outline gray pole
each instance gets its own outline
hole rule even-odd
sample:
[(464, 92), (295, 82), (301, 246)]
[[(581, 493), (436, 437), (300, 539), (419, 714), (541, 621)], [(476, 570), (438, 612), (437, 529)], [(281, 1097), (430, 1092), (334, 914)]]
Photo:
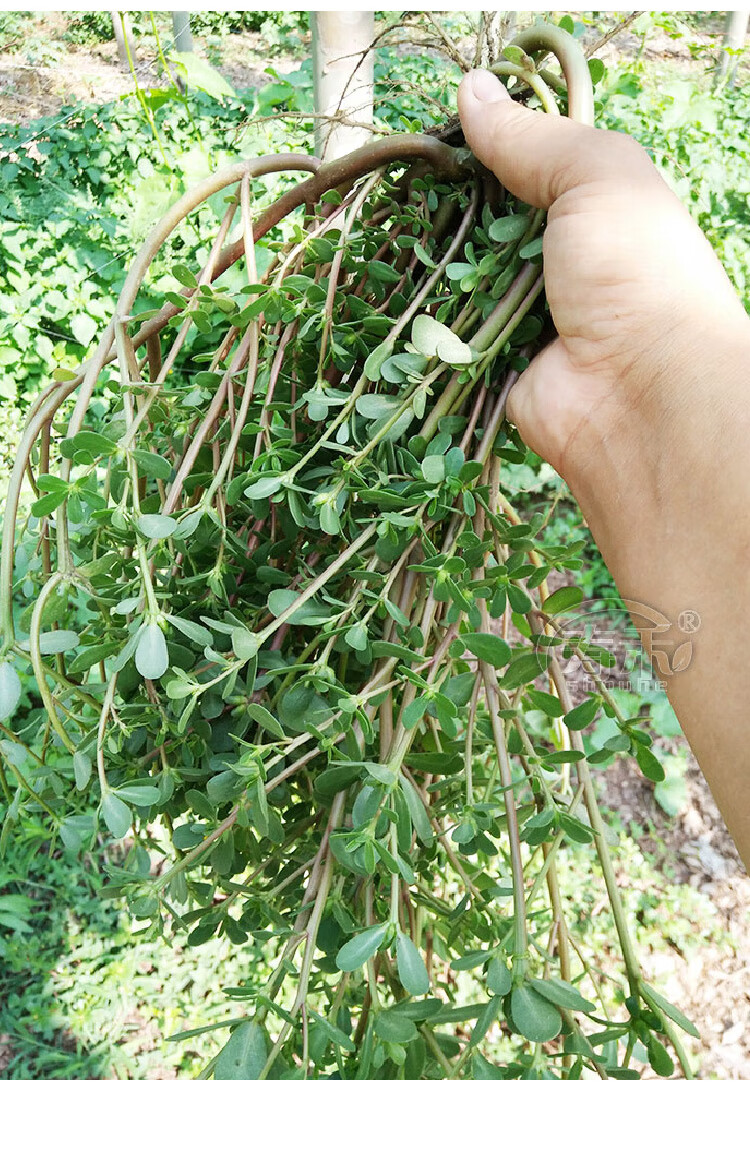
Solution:
[(714, 85), (718, 86), (726, 82), (730, 88), (734, 88), (739, 62), (739, 53), (729, 53), (728, 50), (740, 50), (744, 47), (750, 16), (750, 9), (731, 11), (726, 13), (725, 25), (722, 49), (716, 63), (714, 78)]
[[(366, 52), (374, 39), (374, 12), (343, 11), (311, 13), (315, 112), (329, 116), (342, 116), (358, 122), (371, 124), (373, 119), (373, 73), (374, 55), (372, 51)], [(316, 153), (325, 160), (338, 158), (361, 146), (371, 138), (371, 132), (365, 128), (348, 126), (344, 123), (320, 119), (316, 121)]]
[(117, 45), (118, 57), (124, 68), (129, 69), (129, 63), (127, 50), (129, 46), (133, 62), (136, 62), (136, 53), (132, 36), (132, 31), (128, 15), (117, 10), (110, 10), (115, 40)]
[(193, 52), (194, 48), (192, 33), (190, 27), (190, 12), (180, 12), (172, 11), (172, 17), (174, 48), (179, 52)]

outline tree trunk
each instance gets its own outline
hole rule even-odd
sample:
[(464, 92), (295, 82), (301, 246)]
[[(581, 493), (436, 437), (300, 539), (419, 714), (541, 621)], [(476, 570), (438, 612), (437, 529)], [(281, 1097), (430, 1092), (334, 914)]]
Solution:
[(735, 84), (739, 61), (739, 51), (744, 47), (750, 16), (750, 9), (731, 11), (726, 13), (723, 45), (716, 64), (714, 79), (715, 87), (725, 83), (732, 89)]
[(374, 53), (368, 50), (374, 38), (374, 12), (342, 11), (332, 12), (311, 12), (315, 111), (329, 117), (316, 120), (316, 153), (326, 161), (338, 158), (361, 146), (371, 138), (371, 130), (359, 126), (350, 126), (333, 118), (347, 119), (357, 123), (371, 124), (373, 119), (373, 75)]
[(110, 10), (116, 44), (120, 62), (124, 68), (129, 69), (130, 65), (128, 54), (128, 47), (134, 64), (137, 59), (130, 22), (128, 15), (117, 10)]
[(179, 52), (193, 52), (194, 48), (192, 33), (190, 27), (190, 12), (180, 12), (172, 11), (172, 17), (174, 49)]

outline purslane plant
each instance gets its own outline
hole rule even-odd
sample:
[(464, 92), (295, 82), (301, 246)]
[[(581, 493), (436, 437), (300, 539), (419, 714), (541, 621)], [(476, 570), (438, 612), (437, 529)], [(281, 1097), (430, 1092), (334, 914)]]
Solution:
[[(396, 1077), (638, 1076), (632, 1057), (639, 1041), (660, 1076), (689, 1067), (675, 1025), (695, 1035), (692, 1024), (644, 982), (630, 937), (590, 768), (625, 751), (657, 774), (647, 733), (622, 715), (594, 669), (607, 653), (566, 634), (555, 618), (581, 600), (577, 587), (546, 588), (550, 573), (578, 568), (580, 545), (546, 542), (543, 515), (521, 520), (502, 491), (504, 464), (524, 461), (524, 446), (504, 421), (505, 397), (547, 330), (541, 263), (542, 214), (514, 202), (465, 150), (425, 135), (390, 136), (327, 166), (308, 156), (274, 156), (230, 166), (183, 196), (145, 242), (94, 356), (78, 374), (63, 372), (32, 408), (10, 485), (3, 538), (0, 715), (5, 723), (22, 699), (16, 665), (27, 663), (39, 696), (1, 743), (6, 839), (23, 804), (73, 853), (102, 830), (132, 841), (113, 878), (137, 918), (187, 930), (189, 944), (225, 934), (240, 952), (248, 938), (265, 944), (273, 970), (232, 993), (249, 1004), (210, 1069), (217, 1078)], [(518, 36), (495, 69), (550, 113), (594, 119), (589, 68), (572, 36), (552, 25), (536, 25)], [(556, 865), (562, 845), (591, 845), (598, 856), (624, 963), (627, 990), (612, 997), (569, 923)], [(186, 214), (220, 191), (230, 192), (220, 230), (200, 273), (174, 268), (182, 288), (142, 322), (131, 311), (154, 256)], [(312, 173), (262, 212), (253, 210), (252, 178), (278, 170)], [(13, 560), (22, 479), (37, 496), (21, 531), (38, 536), (36, 554)], [(602, 712), (617, 722), (621, 733), (601, 751), (587, 754), (581, 732)], [(563, 664), (576, 652), (593, 680), (585, 702), (572, 703)], [(266, 274), (256, 274), (254, 245), (262, 236), (274, 255)], [(459, 1003), (457, 973), (471, 972), (474, 1002)], [(265, 235), (301, 207), (305, 213), (275, 242)], [(14, 568), (29, 605), (13, 617)], [(562, 79), (536, 65), (549, 50), (561, 62)]]

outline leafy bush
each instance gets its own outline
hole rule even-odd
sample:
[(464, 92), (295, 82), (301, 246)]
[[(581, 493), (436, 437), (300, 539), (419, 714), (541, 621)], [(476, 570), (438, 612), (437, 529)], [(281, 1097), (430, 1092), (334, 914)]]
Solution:
[[(193, 35), (220, 37), (224, 35), (246, 32), (260, 33), (272, 40), (277, 36), (306, 30), (308, 21), (307, 11), (253, 10), (228, 11), (193, 11), (190, 15), (190, 24)], [(65, 39), (73, 44), (88, 45), (111, 41), (114, 37), (111, 14), (108, 10), (66, 13)], [(128, 15), (135, 37), (151, 33), (150, 13), (129, 11)], [(171, 20), (168, 12), (157, 14), (161, 28), (171, 28)]]
[(273, 30), (292, 32), (302, 32), (308, 28), (308, 11), (254, 10), (240, 10), (216, 12), (197, 11), (191, 13), (191, 28), (195, 34), (219, 36), (228, 33), (254, 32), (273, 36)]
[[(65, 40), (76, 45), (86, 45), (97, 44), (114, 40), (114, 36), (111, 11), (107, 10), (87, 10), (85, 11), (71, 11), (66, 14)], [(141, 31), (145, 14), (128, 13), (134, 31)]]
[[(114, 102), (95, 111), (65, 106), (58, 117), (35, 120), (26, 128), (0, 128), (0, 362), (0, 400), (11, 407), (29, 403), (56, 366), (75, 366), (85, 357), (94, 338), (110, 318), (130, 260), (155, 220), (182, 191), (210, 170), (236, 157), (231, 141), (247, 116), (247, 101), (241, 98), (217, 100), (194, 90), (187, 110), (174, 92), (164, 91), (150, 95), (158, 139), (153, 138), (141, 110), (132, 102)], [(179, 249), (191, 265), (217, 222), (221, 209), (206, 207), (182, 228)], [(137, 313), (153, 305), (171, 265), (169, 252), (152, 271), (151, 284), (136, 308)], [(270, 149), (270, 131), (249, 129), (243, 134), (243, 149)]]
[(747, 135), (750, 98), (743, 88), (712, 93), (707, 79), (702, 85), (685, 78), (647, 76), (641, 69), (626, 68), (608, 71), (600, 95), (600, 119), (603, 125), (629, 133), (646, 148), (669, 184), (698, 222), (720, 258), (733, 283), (750, 311), (750, 216), (747, 211), (750, 192), (750, 148)]

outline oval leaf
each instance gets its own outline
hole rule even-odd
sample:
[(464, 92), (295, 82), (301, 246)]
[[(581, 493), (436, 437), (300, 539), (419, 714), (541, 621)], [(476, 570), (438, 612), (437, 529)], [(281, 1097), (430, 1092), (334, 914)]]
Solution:
[(399, 930), (397, 934), (397, 966), (399, 978), (405, 989), (411, 994), (417, 996), (426, 994), (430, 986), (428, 973), (420, 952), (409, 937)]
[(177, 527), (177, 520), (171, 517), (159, 514), (152, 514), (148, 515), (140, 515), (137, 520), (137, 527), (146, 538), (159, 540), (167, 538), (173, 534)]
[(161, 677), (169, 667), (169, 658), (164, 634), (158, 624), (152, 621), (141, 628), (135, 655), (135, 661), (136, 667), (141, 676), (149, 680), (155, 680)]
[(466, 648), (479, 659), (497, 668), (503, 668), (511, 659), (511, 650), (507, 643), (500, 637), (492, 634), (478, 633), (473, 633), (466, 635), (462, 635), (461, 639)]
[(0, 721), (5, 721), (14, 714), (21, 696), (22, 689), (20, 679), (15, 669), (7, 661), (0, 664)]
[(218, 1055), (214, 1072), (215, 1080), (257, 1080), (267, 1061), (267, 1047), (265, 1034), (261, 1026), (252, 1022), (247, 1022), (238, 1026), (232, 1033), (227, 1043)]
[(514, 989), (511, 996), (511, 1012), (513, 1020), (520, 1034), (531, 1042), (544, 1042), (554, 1039), (560, 1032), (562, 1025), (562, 1018), (557, 1008), (530, 986), (524, 985)]
[(40, 651), (42, 655), (57, 654), (69, 651), (77, 647), (79, 643), (79, 636), (75, 632), (67, 630), (57, 630), (41, 634), (39, 642)]
[(427, 315), (416, 315), (413, 323), (411, 341), (420, 353), (429, 358), (436, 356), (451, 364), (465, 364), (473, 362), (473, 354), (470, 347), (457, 337), (450, 328)]
[(572, 985), (558, 978), (530, 980), (530, 986), (548, 1001), (559, 1007), (584, 1012), (595, 1011), (595, 1005), (589, 1001)]
[(486, 979), (489, 991), (495, 995), (504, 996), (511, 990), (512, 982), (511, 972), (503, 960), (493, 957), (489, 964)]
[(384, 923), (370, 927), (350, 940), (340, 948), (336, 957), (336, 965), (343, 971), (352, 971), (362, 966), (377, 952), (385, 937), (388, 925)]
[(106, 825), (113, 837), (120, 839), (125, 836), (130, 828), (132, 820), (132, 814), (130, 809), (124, 802), (111, 792), (107, 792), (104, 796), (101, 803), (101, 814)]
[(88, 755), (79, 751), (74, 754), (73, 759), (73, 764), (76, 786), (77, 790), (84, 791), (91, 777), (93, 768), (92, 762)]
[(584, 599), (584, 592), (578, 587), (570, 585), (561, 588), (550, 594), (543, 604), (543, 611), (549, 615), (560, 613), (578, 605)]

